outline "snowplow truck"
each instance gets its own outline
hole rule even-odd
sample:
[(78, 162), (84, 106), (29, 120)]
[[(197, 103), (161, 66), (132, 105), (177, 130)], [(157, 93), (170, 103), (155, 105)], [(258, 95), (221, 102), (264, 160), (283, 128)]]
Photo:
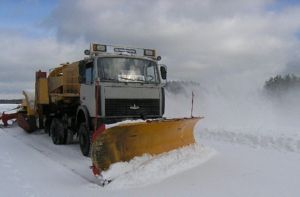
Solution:
[[(48, 73), (40, 71), (36, 72), (35, 93), (31, 94), (23, 92), (25, 98), (22, 105), (23, 107), (18, 116), (17, 121), (22, 128), (30, 132), (42, 127), (50, 135), (54, 144), (68, 144), (78, 137), (81, 151), (84, 156), (91, 156), (93, 164), (93, 170), (95, 174), (100, 174), (102, 170), (108, 169), (111, 164), (120, 161), (127, 161), (144, 153), (157, 154), (194, 143), (193, 129), (196, 123), (200, 118), (196, 117), (177, 119), (167, 119), (163, 118), (165, 107), (165, 95), (164, 88), (167, 72), (166, 66), (157, 63), (162, 58), (156, 55), (156, 50), (107, 45), (92, 43), (89, 50), (83, 51), (87, 57), (79, 61), (63, 64), (53, 69)], [(140, 119), (133, 123), (128, 122), (119, 124), (120, 121)]]

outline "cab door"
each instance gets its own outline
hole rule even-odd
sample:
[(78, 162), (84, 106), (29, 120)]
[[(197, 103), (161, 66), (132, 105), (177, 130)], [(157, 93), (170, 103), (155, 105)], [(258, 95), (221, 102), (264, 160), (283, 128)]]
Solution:
[(92, 61), (87, 63), (86, 63), (83, 68), (82, 78), (81, 82), (80, 95), (81, 106), (82, 105), (86, 106), (89, 112), (90, 116), (95, 117), (96, 112), (95, 111), (95, 71), (94, 62)]

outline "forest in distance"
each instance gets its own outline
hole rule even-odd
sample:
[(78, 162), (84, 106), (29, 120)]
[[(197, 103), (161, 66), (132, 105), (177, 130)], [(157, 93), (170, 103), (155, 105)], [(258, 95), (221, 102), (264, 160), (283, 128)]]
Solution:
[[(272, 96), (282, 96), (291, 91), (300, 91), (300, 77), (294, 74), (288, 74), (284, 75), (277, 75), (266, 80), (264, 85), (263, 88), (267, 95)], [(169, 92), (175, 94), (181, 93), (190, 94), (190, 93), (186, 91), (185, 87), (189, 86), (191, 87), (195, 87), (199, 88), (200, 87), (200, 83), (199, 82), (191, 81), (185, 81), (171, 80), (166, 82), (165, 89)], [(22, 101), (22, 99), (0, 99), (0, 104), (20, 104)]]
[(300, 77), (297, 76), (293, 74), (287, 74), (285, 75), (276, 75), (275, 77), (271, 77), (270, 79), (266, 81), (264, 85), (264, 89), (269, 95), (274, 96), (281, 96), (285, 94), (290, 91), (300, 91)]

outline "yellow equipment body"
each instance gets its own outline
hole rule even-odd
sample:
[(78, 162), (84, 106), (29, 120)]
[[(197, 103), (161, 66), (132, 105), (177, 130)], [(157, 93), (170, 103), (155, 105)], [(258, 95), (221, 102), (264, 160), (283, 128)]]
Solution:
[(136, 156), (140, 156), (147, 153), (148, 154), (155, 155), (195, 143), (193, 132), (195, 124), (202, 118), (200, 117), (192, 117), (194, 118), (172, 119), (166, 119), (135, 123), (123, 124), (107, 129), (95, 138), (92, 144), (91, 151), (91, 157), (94, 167), (102, 171), (107, 170), (111, 164), (121, 161), (128, 161)]

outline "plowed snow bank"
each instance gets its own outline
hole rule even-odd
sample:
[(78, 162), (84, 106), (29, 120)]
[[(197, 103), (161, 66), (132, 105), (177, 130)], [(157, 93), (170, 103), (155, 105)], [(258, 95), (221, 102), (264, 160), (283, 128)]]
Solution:
[(110, 189), (121, 189), (126, 188), (139, 187), (159, 182), (169, 177), (184, 171), (188, 170), (197, 166), (205, 162), (211, 158), (217, 153), (213, 149), (197, 144), (192, 145), (175, 150), (155, 156), (147, 155), (146, 154), (140, 157), (136, 157), (128, 162), (120, 162), (112, 165), (109, 170), (103, 173), (104, 179), (112, 179), (114, 180), (105, 188)]

